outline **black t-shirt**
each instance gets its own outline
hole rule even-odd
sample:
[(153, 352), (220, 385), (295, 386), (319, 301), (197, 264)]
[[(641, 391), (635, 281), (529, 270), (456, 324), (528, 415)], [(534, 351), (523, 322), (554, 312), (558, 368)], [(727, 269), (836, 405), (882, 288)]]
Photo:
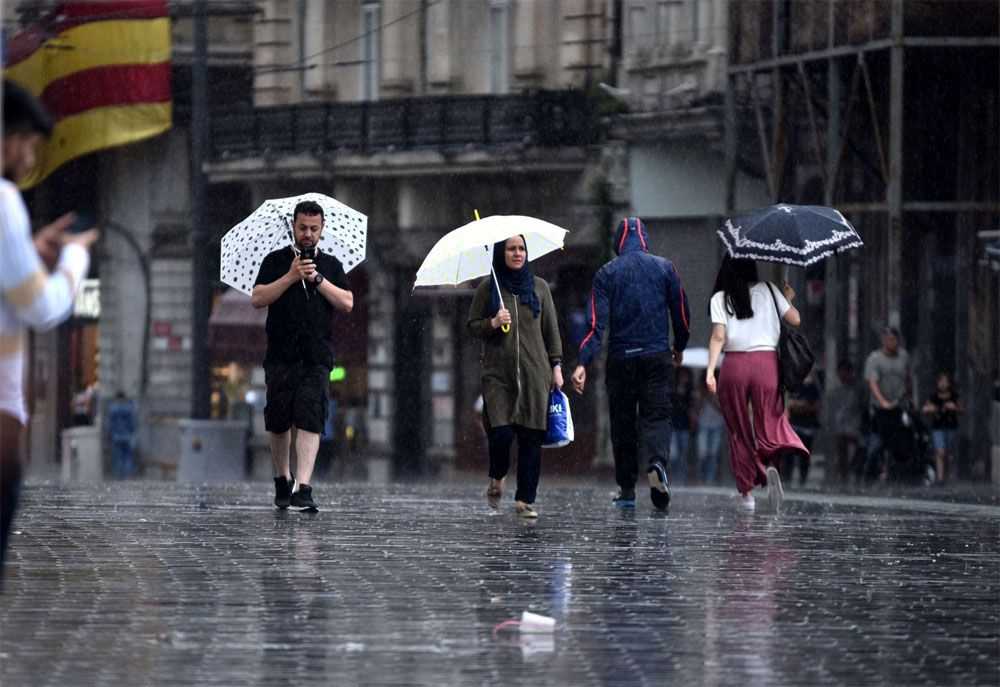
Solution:
[[(312, 283), (307, 282), (304, 289), (301, 282), (291, 286), (269, 306), (266, 324), (266, 331), (268, 343), (263, 365), (304, 363), (333, 367), (333, 351), (331, 341), (331, 318), (334, 308), (316, 289)], [(279, 279), (287, 273), (294, 258), (294, 252), (290, 246), (272, 252), (264, 258), (254, 285), (270, 284)], [(340, 262), (334, 257), (320, 251), (316, 255), (314, 262), (319, 273), (337, 287), (350, 291), (350, 284)]]
[(931, 429), (958, 429), (958, 415), (956, 411), (946, 408), (945, 404), (950, 401), (957, 404), (958, 400), (958, 395), (952, 392), (949, 396), (942, 398), (936, 391), (931, 393), (927, 400), (934, 408), (931, 418)]

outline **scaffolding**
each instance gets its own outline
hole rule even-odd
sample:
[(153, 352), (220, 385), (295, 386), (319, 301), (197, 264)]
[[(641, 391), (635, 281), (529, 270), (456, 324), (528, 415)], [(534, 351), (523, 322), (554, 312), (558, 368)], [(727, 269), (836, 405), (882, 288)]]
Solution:
[[(764, 178), (773, 202), (820, 204), (838, 207), (855, 225), (867, 245), (864, 250), (830, 261), (807, 277), (814, 290), (825, 294), (809, 336), (824, 354), (823, 367), (832, 372), (839, 358), (851, 359), (857, 370), (867, 352), (877, 345), (877, 331), (886, 323), (900, 328), (923, 375), (950, 370), (970, 397), (984, 398), (969, 414), (986, 416), (989, 387), (998, 374), (997, 273), (984, 258), (986, 242), (1000, 226), (1000, 131), (998, 87), (1000, 68), (1000, 3), (993, 1), (953, 3), (930, 0), (830, 0), (820, 1), (760, 0), (730, 4), (730, 52), (725, 113), (727, 211), (735, 213), (735, 177), (737, 169)], [(917, 377), (921, 393), (929, 379)]]

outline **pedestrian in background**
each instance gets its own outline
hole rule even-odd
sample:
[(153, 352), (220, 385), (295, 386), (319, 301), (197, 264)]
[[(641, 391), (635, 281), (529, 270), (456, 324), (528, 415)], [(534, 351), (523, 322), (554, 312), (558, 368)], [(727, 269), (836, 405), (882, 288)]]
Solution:
[[(353, 309), (353, 296), (346, 274), (338, 258), (317, 249), (324, 226), (323, 208), (315, 201), (302, 201), (294, 208), (292, 218), (293, 244), (267, 254), (261, 265), (252, 294), (252, 303), (255, 308), (269, 307), (266, 322), (267, 349), (263, 363), (267, 397), (264, 413), (266, 429), (276, 473), (274, 505), (280, 509), (291, 507), (314, 512), (318, 509), (312, 494), (311, 480), (328, 409), (329, 380), (334, 361), (331, 340), (332, 315), (335, 310), (346, 313)], [(293, 425), (296, 429), (295, 448), (299, 478), (297, 483), (291, 471), (290, 457)]]
[(112, 451), (112, 462), (115, 479), (124, 479), (132, 474), (134, 470), (134, 451), (135, 441), (134, 437), (137, 426), (137, 417), (134, 405), (126, 396), (123, 391), (118, 391), (114, 400), (108, 408), (106, 420), (108, 436)]
[(799, 466), (799, 486), (804, 488), (807, 482), (810, 464), (810, 456), (815, 438), (821, 426), (822, 391), (816, 381), (815, 374), (811, 371), (806, 377), (798, 390), (789, 394), (786, 403), (789, 422), (809, 453), (801, 453), (789, 452), (782, 456), (782, 463), (779, 469), (783, 482), (791, 483), (795, 465)]
[(940, 372), (936, 380), (934, 391), (929, 395), (922, 408), (923, 413), (930, 416), (930, 424), (935, 452), (936, 477), (935, 484), (942, 485), (946, 483), (949, 462), (954, 455), (954, 447), (958, 426), (959, 416), (964, 410), (950, 375), (946, 372)]
[(65, 232), (76, 218), (72, 213), (65, 215), (32, 236), (29, 214), (16, 183), (35, 167), (38, 150), (51, 134), (53, 123), (41, 103), (25, 89), (9, 81), (3, 81), (3, 133), (2, 164), (3, 178), (0, 182), (0, 536), (0, 574), (7, 550), (9, 533), (18, 502), (23, 469), (21, 450), (22, 434), (29, 418), (24, 395), (24, 373), (28, 352), (28, 330), (43, 331), (53, 328), (71, 315), (74, 297), (89, 269), (91, 248), (99, 236), (94, 229), (67, 236)]
[(689, 368), (682, 366), (676, 369), (676, 384), (671, 396), (671, 431), (669, 464), (670, 468), (670, 478), (675, 485), (683, 485), (686, 479), (688, 458), (690, 449), (690, 438), (693, 421), (692, 414), (693, 397), (692, 384), (692, 374)]
[(718, 458), (725, 432), (725, 421), (720, 408), (717, 395), (708, 392), (703, 379), (698, 399), (697, 424), (697, 449), (699, 477), (704, 485), (713, 485), (717, 482)]
[(837, 366), (837, 386), (829, 397), (828, 406), (830, 422), (834, 437), (834, 472), (838, 481), (844, 484), (853, 470), (862, 424), (862, 405), (861, 394), (853, 374), (853, 366), (848, 359), (841, 359)]
[[(649, 254), (649, 237), (639, 217), (628, 217), (618, 223), (613, 239), (616, 257), (599, 269), (594, 278), (590, 304), (590, 329), (580, 346), (579, 362), (571, 378), (576, 392), (583, 394), (586, 381), (586, 369), (600, 349), (605, 324), (610, 328), (606, 379), (612, 448), (619, 491), (613, 502), (618, 506), (634, 507), (639, 460), (645, 457), (652, 505), (659, 510), (667, 509), (670, 498), (667, 470), (671, 437), (671, 394), (674, 384), (674, 367), (681, 365), (690, 334), (689, 307), (677, 269), (671, 260)], [(670, 330), (672, 325), (674, 340), (671, 347)]]
[(888, 326), (883, 329), (881, 347), (870, 354), (865, 363), (864, 376), (870, 398), (871, 420), (871, 430), (868, 441), (865, 474), (867, 481), (877, 476), (882, 483), (888, 481), (890, 464), (887, 452), (900, 461), (905, 460), (906, 443), (904, 439), (904, 412), (912, 397), (912, 379), (909, 353), (901, 347), (899, 331), (894, 327)]
[(515, 236), (493, 246), (493, 271), (498, 281), (486, 277), (478, 286), (468, 312), (467, 327), (470, 334), (483, 341), (481, 374), (484, 427), (487, 433), (490, 482), (486, 492), (487, 504), (494, 509), (500, 506), (510, 461), (510, 452), (515, 440), (518, 447), (515, 513), (520, 518), (535, 519), (539, 516), (534, 506), (540, 474), (540, 454), (547, 426), (550, 391), (563, 385), (561, 362), (562, 350), (554, 301), (546, 281), (534, 275), (523, 236)]
[(93, 385), (89, 385), (80, 388), (74, 395), (72, 401), (73, 422), (74, 426), (88, 426), (93, 424), (95, 405), (96, 390)]
[[(743, 507), (751, 510), (756, 507), (752, 491), (756, 485), (767, 486), (769, 499), (775, 508), (779, 508), (783, 497), (780, 475), (776, 467), (787, 453), (809, 453), (788, 422), (779, 390), (777, 349), (781, 320), (793, 328), (800, 325), (800, 314), (791, 304), (795, 292), (786, 282), (779, 290), (768, 282), (759, 280), (755, 261), (747, 259), (734, 259), (727, 255), (720, 266), (710, 304), (712, 323), (706, 384), (711, 393), (717, 392), (728, 432), (730, 464)], [(715, 363), (724, 350), (725, 355), (718, 385), (715, 376)]]

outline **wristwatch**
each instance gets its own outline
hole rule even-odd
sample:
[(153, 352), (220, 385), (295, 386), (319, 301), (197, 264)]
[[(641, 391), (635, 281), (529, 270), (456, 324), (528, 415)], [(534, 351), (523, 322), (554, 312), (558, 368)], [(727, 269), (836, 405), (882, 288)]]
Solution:
[(314, 285), (318, 287), (323, 281), (324, 279), (323, 275), (321, 273), (317, 272), (315, 276), (313, 281)]

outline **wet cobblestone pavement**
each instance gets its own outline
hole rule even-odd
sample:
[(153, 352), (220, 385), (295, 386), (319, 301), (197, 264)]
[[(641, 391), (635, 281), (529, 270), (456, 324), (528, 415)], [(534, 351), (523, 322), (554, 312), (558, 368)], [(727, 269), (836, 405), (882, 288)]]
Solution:
[[(150, 483), (81, 487), (32, 486), (27, 490), (15, 529), (0, 607), (0, 681), (4, 685), (355, 685), (401, 684), (647, 685), (998, 685), (1000, 672), (1000, 509), (990, 506), (810, 495), (789, 497), (781, 514), (770, 513), (761, 497), (756, 513), (741, 512), (727, 491), (704, 489), (677, 490), (668, 516), (653, 513), (645, 497), (633, 512), (613, 509), (608, 485), (547, 488), (543, 481), (537, 523), (517, 522), (509, 498), (498, 513), (486, 508), (479, 484), (376, 487), (357, 485), (316, 487), (323, 511), (315, 515), (272, 510), (267, 484), (199, 489)], [(553, 635), (531, 635), (493, 627), (528, 610), (556, 618)]]

